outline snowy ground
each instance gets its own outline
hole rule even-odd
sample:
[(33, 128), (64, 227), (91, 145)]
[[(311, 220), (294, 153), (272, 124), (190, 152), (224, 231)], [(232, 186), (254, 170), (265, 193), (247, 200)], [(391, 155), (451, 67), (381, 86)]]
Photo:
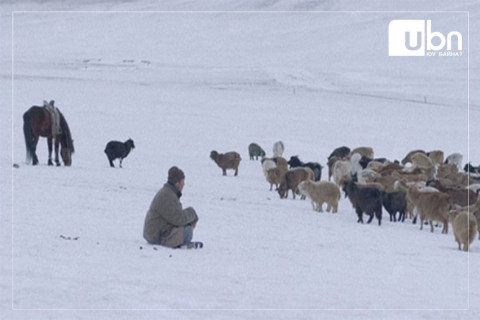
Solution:
[[(476, 239), (469, 254), (458, 251), (452, 234), (431, 233), (410, 223), (390, 223), (384, 214), (383, 226), (358, 224), (348, 199), (342, 199), (337, 214), (313, 212), (308, 201), (281, 199), (269, 189), (258, 161), (248, 161), (247, 145), (257, 141), (270, 154), (274, 141), (284, 140), (286, 157), (299, 154), (302, 160), (325, 162), (329, 153), (338, 146), (373, 146), (376, 156), (400, 160), (410, 149), (442, 149), (445, 153), (460, 152), (475, 165), (480, 164), (480, 152), (468, 139), (479, 136), (480, 100), (478, 93), (478, 34), (479, 10), (477, 1), (398, 2), (388, 5), (378, 0), (362, 4), (343, 1), (213, 1), (166, 1), (160, 6), (154, 1), (86, 1), (81, 5), (67, 1), (28, 2), (1, 5), (2, 38), (0, 83), (9, 96), (2, 99), (5, 117), (0, 117), (4, 150), (0, 156), (1, 192), (1, 319), (148, 319), (153, 318), (218, 319), (350, 319), (478, 319), (480, 245)], [(146, 244), (142, 237), (143, 220), (152, 198), (165, 181), (169, 166), (179, 165), (187, 174), (182, 204), (195, 207), (201, 218), (193, 238), (205, 242), (203, 251), (171, 250)], [(41, 139), (38, 148), (40, 166), (26, 166), (21, 114), (30, 106), (53, 98), (70, 124), (76, 147), (72, 167), (47, 167), (46, 141)], [(387, 57), (387, 24), (394, 19), (431, 19), (435, 30), (447, 33), (455, 28), (464, 35), (463, 58), (409, 58)], [(136, 146), (121, 168), (110, 169), (103, 150), (107, 141), (133, 139)], [(238, 177), (224, 177), (208, 155), (214, 149), (220, 152), (236, 150), (243, 156)], [(456, 13), (397, 13), (417, 10), (448, 10)]]

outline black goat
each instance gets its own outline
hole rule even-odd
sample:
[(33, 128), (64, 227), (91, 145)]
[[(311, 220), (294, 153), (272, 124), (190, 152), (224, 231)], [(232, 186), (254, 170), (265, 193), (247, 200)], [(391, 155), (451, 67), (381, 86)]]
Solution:
[(468, 173), (479, 173), (479, 167), (475, 167), (470, 164), (472, 163), (467, 163), (464, 167), (464, 171)]
[(348, 197), (355, 210), (357, 214), (358, 218), (357, 222), (363, 223), (363, 213), (369, 215), (370, 217), (367, 223), (371, 223), (374, 213), (378, 221), (378, 224), (381, 225), (382, 213), (382, 194), (380, 190), (376, 188), (372, 187), (358, 186), (354, 181), (350, 180), (345, 182), (342, 189), (345, 193), (345, 197), (349, 196)]
[(303, 167), (309, 167), (314, 173), (314, 180), (316, 181), (320, 181), (321, 179), (322, 168), (324, 168), (317, 162), (309, 162), (305, 163), (301, 161), (298, 157), (299, 156), (291, 156), (290, 160), (288, 162), (290, 168)]
[(336, 158), (341, 159), (347, 157), (350, 153), (351, 149), (345, 146), (341, 146), (343, 147), (339, 147), (333, 150), (331, 154), (329, 155), (327, 159), (329, 160), (333, 157), (338, 157)]
[(131, 150), (135, 148), (134, 141), (131, 139), (126, 140), (128, 141), (122, 142), (116, 141), (112, 141), (108, 142), (104, 151), (106, 154), (109, 161), (110, 166), (114, 168), (113, 160), (120, 158), (120, 163), (119, 165), (121, 169), (122, 167), (122, 163), (123, 159), (127, 157)]
[(399, 212), (399, 216), (398, 221), (404, 222), (405, 218), (405, 213), (407, 209), (407, 205), (406, 194), (404, 191), (395, 191), (391, 192), (382, 192), (382, 199), (383, 205), (386, 210), (390, 216), (390, 221), (396, 222), (396, 213)]
[(372, 159), (365, 156), (362, 156), (360, 160), (359, 161), (360, 166), (361, 164), (362, 169), (365, 169), (371, 161), (375, 161), (377, 162), (384, 163), (388, 161), (386, 158), (378, 158)]

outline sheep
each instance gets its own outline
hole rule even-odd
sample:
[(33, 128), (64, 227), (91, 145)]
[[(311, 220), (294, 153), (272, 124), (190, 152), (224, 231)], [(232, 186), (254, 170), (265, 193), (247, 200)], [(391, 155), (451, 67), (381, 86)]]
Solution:
[(343, 184), (346, 180), (350, 179), (352, 172), (352, 165), (350, 161), (348, 160), (340, 160), (336, 161), (333, 167), (333, 177), (334, 181), (339, 187), (343, 185)]
[(277, 167), (280, 167), (286, 171), (288, 171), (288, 163), (286, 159), (282, 157), (274, 157), (273, 159), (276, 164)]
[(308, 167), (313, 170), (314, 176), (314, 180), (317, 181), (321, 180), (321, 175), (323, 167), (317, 162), (309, 162), (305, 163), (300, 160), (298, 156), (291, 156), (290, 160), (288, 162), (290, 168), (301, 167)]
[(345, 193), (345, 197), (349, 196), (348, 197), (357, 214), (358, 218), (357, 223), (363, 223), (363, 213), (369, 215), (370, 217), (367, 223), (371, 223), (374, 213), (378, 221), (378, 225), (381, 226), (382, 212), (382, 196), (381, 191), (376, 188), (366, 187), (361, 187), (357, 185), (354, 181), (350, 180), (345, 181), (342, 188)]
[(450, 207), (450, 195), (442, 192), (421, 192), (415, 185), (407, 186), (403, 181), (397, 185), (402, 189), (406, 191), (407, 198), (412, 202), (420, 216), (420, 230), (423, 230), (423, 224), (425, 219), (428, 219), (431, 227), (431, 232), (434, 232), (432, 220), (443, 222), (443, 226), (442, 233), (448, 234), (448, 214)]
[[(364, 180), (363, 181), (358, 179), (359, 177), (360, 176), (356, 173), (352, 173), (350, 179), (354, 181), (354, 182), (358, 182), (358, 185), (364, 187), (373, 187), (379, 189), (380, 191), (384, 191), (385, 189), (385, 188), (382, 184), (375, 182), (368, 182)], [(360, 172), (363, 173), (363, 172), (364, 171)]]
[(475, 216), (478, 228), (479, 238), (480, 241), (480, 198), (478, 198), (475, 204), (472, 205), (467, 207), (463, 207), (462, 210), (465, 210), (469, 212)]
[(475, 184), (471, 184), (467, 187), (468, 189), (473, 191), (478, 194), (480, 191), (480, 184), (476, 183)]
[(406, 194), (404, 191), (394, 191), (390, 192), (382, 192), (382, 202), (385, 209), (390, 215), (390, 221), (396, 222), (396, 213), (399, 212), (399, 216), (398, 221), (404, 222), (405, 218), (405, 213), (407, 209), (407, 205)]
[[(286, 159), (282, 157), (271, 158), (267, 158), (263, 157), (261, 161), (262, 165), (263, 173), (266, 179), (270, 184), (270, 191), (271, 191), (274, 183), (278, 187), (279, 182), (286, 171), (288, 171), (288, 164)], [(269, 174), (269, 170), (273, 169), (278, 168), (278, 170), (276, 170), (272, 173)]]
[(283, 155), (284, 149), (284, 145), (282, 141), (278, 141), (274, 143), (273, 148), (273, 156), (276, 157), (282, 157)]
[(389, 165), (389, 163), (384, 163), (373, 160), (369, 162), (368, 163), (365, 169), (366, 170), (370, 170), (368, 169), (375, 171), (375, 172), (379, 172), (383, 168)]
[(333, 150), (331, 154), (329, 155), (327, 159), (329, 160), (333, 157), (335, 157), (338, 159), (342, 159), (348, 157), (350, 153), (351, 149), (345, 146), (341, 146), (343, 147), (339, 147)]
[(458, 250), (462, 250), (461, 249), (463, 243), (463, 251), (469, 251), (469, 246), (473, 241), (478, 228), (477, 221), (476, 217), (472, 214), (467, 211), (451, 210), (450, 213), (450, 221), (452, 221), (452, 224), (455, 241), (458, 243)]
[(327, 163), (328, 171), (328, 181), (330, 181), (333, 174), (333, 170), (335, 163), (339, 160), (343, 160), (335, 156), (334, 156), (330, 158), (329, 158)]
[(405, 180), (409, 182), (417, 182), (421, 181), (425, 182), (427, 181), (429, 177), (425, 174), (423, 173), (421, 169), (417, 168), (410, 172), (402, 171), (404, 172), (393, 171), (390, 176), (391, 176), (398, 180)]
[[(368, 181), (373, 181), (380, 176), (377, 172), (371, 169), (367, 168), (367, 169), (362, 170), (358, 176), (357, 174), (358, 182), (364, 184), (368, 183)], [(383, 189), (385, 189), (385, 186), (382, 185)]]
[(372, 180), (368, 178), (366, 180), (367, 183), (372, 183), (372, 182), (381, 184), (384, 188), (385, 191), (393, 191), (394, 189), (394, 185), (397, 180), (398, 179), (390, 175), (385, 175), (387, 176), (377, 176), (372, 179), (374, 180)]
[(355, 153), (350, 156), (351, 167), (352, 169), (352, 174), (359, 174), (363, 169), (359, 162), (361, 160), (362, 156), (358, 153)]
[(427, 156), (431, 159), (434, 165), (439, 165), (443, 164), (444, 160), (444, 152), (440, 150), (432, 150), (434, 151), (427, 152)]
[(267, 175), (267, 180), (270, 184), (270, 192), (272, 189), (273, 185), (275, 185), (277, 189), (278, 187), (283, 180), (284, 180), (285, 174), (287, 171), (280, 167), (276, 167), (268, 170)]
[(452, 153), (454, 154), (450, 154), (446, 159), (444, 163), (447, 164), (455, 164), (460, 172), (462, 169), (462, 163), (463, 157), (461, 154), (457, 153)]
[(261, 162), (263, 173), (266, 179), (268, 179), (268, 170), (275, 168), (277, 166), (275, 161), (271, 158), (264, 158), (266, 157), (262, 158)]
[(451, 197), (451, 205), (456, 204), (460, 206), (467, 206), (476, 202), (478, 197), (477, 193), (472, 190), (464, 188), (459, 188), (446, 186), (442, 184), (439, 180), (431, 180), (427, 182), (427, 185), (433, 187), (437, 189), (441, 192), (448, 193)]
[(235, 170), (235, 174), (233, 175), (237, 176), (238, 174), (238, 169), (241, 159), (240, 154), (234, 151), (228, 152), (224, 154), (221, 154), (214, 150), (210, 152), (210, 158), (221, 168), (224, 176), (227, 176), (226, 171), (227, 169), (231, 169)]
[(322, 208), (324, 202), (327, 203), (327, 207), (326, 211), (330, 212), (331, 209), (333, 214), (338, 211), (338, 203), (341, 197), (340, 191), (337, 185), (331, 182), (323, 181), (319, 181), (315, 182), (308, 179), (301, 182), (298, 186), (299, 191), (304, 195), (310, 199), (312, 203), (313, 209), (320, 212), (324, 212)]
[(258, 157), (262, 157), (261, 158), (265, 157), (266, 153), (265, 152), (259, 145), (255, 143), (251, 143), (248, 147), (248, 151), (250, 159), (251, 160), (258, 160)]
[(399, 171), (397, 172), (403, 171), (404, 168), (405, 167), (397, 163), (390, 163), (388, 164), (387, 164), (382, 167), (377, 171), (380, 175), (385, 176), (391, 175), (393, 171)]
[(412, 165), (415, 169), (415, 167), (423, 169), (428, 169), (432, 167), (433, 166), (433, 162), (432, 161), (426, 154), (422, 153), (416, 153), (411, 156), (411, 159)]
[(443, 164), (438, 167), (436, 177), (439, 178), (446, 178), (452, 180), (454, 180), (459, 171), (458, 167), (454, 164)]
[(369, 147), (359, 147), (354, 149), (350, 151), (350, 156), (356, 153), (360, 154), (360, 156), (365, 156), (365, 157), (373, 159), (374, 157), (374, 153), (373, 148)]
[(284, 178), (277, 189), (277, 193), (278, 192), (281, 199), (288, 198), (288, 190), (291, 189), (293, 194), (293, 199), (295, 199), (295, 196), (298, 192), (298, 186), (301, 182), (310, 178), (312, 174), (305, 168), (299, 167), (288, 170), (285, 174)]
[(408, 153), (401, 161), (402, 166), (403, 165), (407, 165), (406, 164), (411, 162), (411, 156), (417, 153), (421, 153), (425, 154), (427, 153), (423, 150), (419, 149), (417, 150), (413, 150)]
[(107, 156), (110, 166), (110, 167), (114, 167), (113, 161), (116, 159), (120, 159), (119, 163), (119, 167), (122, 168), (122, 163), (123, 159), (127, 157), (131, 150), (135, 148), (134, 141), (131, 139), (126, 140), (128, 141), (122, 142), (116, 141), (112, 141), (108, 142), (106, 146), (104, 151)]

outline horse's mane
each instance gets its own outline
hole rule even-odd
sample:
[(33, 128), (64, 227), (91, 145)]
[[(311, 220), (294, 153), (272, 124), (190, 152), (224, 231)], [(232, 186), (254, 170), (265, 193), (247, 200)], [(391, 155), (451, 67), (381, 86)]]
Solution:
[(72, 138), (70, 130), (67, 122), (65, 118), (59, 109), (60, 119), (60, 124), (62, 131), (62, 138), (63, 142), (67, 148), (71, 150), (72, 153), (74, 153), (74, 147)]

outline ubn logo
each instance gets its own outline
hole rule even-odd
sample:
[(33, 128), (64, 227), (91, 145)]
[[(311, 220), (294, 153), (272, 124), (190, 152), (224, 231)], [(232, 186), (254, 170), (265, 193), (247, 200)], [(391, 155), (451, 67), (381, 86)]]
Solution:
[[(461, 56), (462, 46), (462, 36), (460, 32), (456, 31), (449, 32), (446, 36), (440, 32), (431, 32), (431, 20), (392, 20), (389, 24), (389, 56), (435, 56), (438, 51), (438, 56)], [(452, 41), (455, 37), (457, 46), (456, 52), (452, 55)], [(444, 52), (445, 46), (448, 52)]]

